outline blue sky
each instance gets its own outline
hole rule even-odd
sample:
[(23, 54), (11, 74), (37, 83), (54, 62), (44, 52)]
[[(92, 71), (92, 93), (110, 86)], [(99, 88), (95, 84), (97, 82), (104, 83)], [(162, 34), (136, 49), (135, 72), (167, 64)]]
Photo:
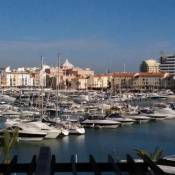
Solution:
[(175, 53), (175, 0), (0, 0), (0, 66), (8, 65), (15, 66), (31, 66), (40, 64), (40, 56), (43, 55), (46, 63), (53, 65), (57, 62), (57, 52), (61, 52), (62, 63), (66, 57), (75, 65), (85, 67), (89, 67), (103, 73), (107, 69), (114, 71), (122, 71), (125, 62), (127, 71), (137, 71), (142, 60), (152, 57), (157, 59), (162, 51), (168, 54)]

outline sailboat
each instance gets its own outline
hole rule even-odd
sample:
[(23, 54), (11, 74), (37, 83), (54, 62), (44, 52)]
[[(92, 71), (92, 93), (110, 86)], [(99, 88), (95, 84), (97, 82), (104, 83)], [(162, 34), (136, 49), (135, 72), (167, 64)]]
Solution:
[[(60, 128), (57, 128), (53, 126), (49, 126), (48, 124), (42, 122), (42, 120), (40, 121), (34, 122), (32, 123), (38, 127), (40, 127), (40, 129), (47, 131), (47, 135), (44, 137), (48, 139), (51, 138), (57, 138), (61, 133), (61, 132)], [(41, 119), (45, 118), (44, 117), (44, 90), (43, 86), (44, 80), (43, 82), (43, 78), (42, 76), (41, 91), (41, 96), (42, 100), (40, 101), (42, 101), (41, 110)], [(43, 72), (43, 57), (41, 57), (42, 61), (41, 69)]]
[(44, 122), (52, 124), (52, 126), (53, 126), (60, 131), (60, 135), (66, 136), (69, 135), (69, 130), (65, 128), (64, 124), (62, 123), (61, 122), (61, 121), (58, 114), (58, 99), (59, 101), (58, 97), (59, 89), (60, 76), (59, 71), (60, 73), (60, 58), (58, 53), (58, 66), (56, 80), (56, 100), (55, 104), (56, 108), (55, 118), (53, 119), (47, 119), (43, 117)]

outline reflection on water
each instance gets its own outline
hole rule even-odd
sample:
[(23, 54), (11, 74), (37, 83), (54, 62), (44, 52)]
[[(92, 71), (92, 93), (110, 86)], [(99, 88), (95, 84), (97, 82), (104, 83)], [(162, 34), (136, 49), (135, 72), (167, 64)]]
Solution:
[(70, 155), (75, 154), (79, 155), (79, 154), (84, 147), (85, 141), (85, 135), (73, 135), (71, 136), (66, 136), (61, 138), (55, 139), (49, 139), (38, 142), (28, 142), (22, 141), (24, 142), (19, 142), (15, 147), (13, 154), (18, 154), (19, 156), (19, 160), (24, 161), (28, 161), (33, 157), (31, 156), (38, 153), (41, 146), (49, 146), (54, 154), (59, 155), (58, 157), (57, 155), (58, 160), (64, 161), (69, 161), (70, 157)]
[(81, 144), (79, 145), (84, 146), (85, 139), (85, 135), (77, 135), (79, 136), (75, 136), (75, 140), (77, 144)]

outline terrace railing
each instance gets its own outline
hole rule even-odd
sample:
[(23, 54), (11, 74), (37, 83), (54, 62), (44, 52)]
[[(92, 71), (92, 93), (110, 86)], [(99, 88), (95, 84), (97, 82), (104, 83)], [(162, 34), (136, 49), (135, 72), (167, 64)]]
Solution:
[[(143, 156), (143, 162), (136, 162), (130, 155), (126, 155), (126, 162), (116, 162), (111, 155), (108, 155), (108, 160), (105, 162), (97, 162), (92, 154), (89, 157), (89, 162), (77, 162), (76, 160), (76, 156), (72, 155), (69, 163), (58, 163), (57, 164), (55, 155), (51, 155), (51, 149), (48, 147), (42, 147), (41, 146), (40, 151), (38, 156), (34, 155), (30, 163), (18, 163), (18, 157), (16, 156), (15, 155), (9, 164), (0, 164), (0, 174), (3, 173), (4, 175), (8, 175), (12, 173), (24, 173), (28, 175), (52, 175), (55, 173), (65, 173), (70, 172), (74, 175), (81, 174), (81, 173), (90, 172), (96, 175), (100, 175), (105, 172), (110, 172), (110, 174), (121, 175), (123, 175), (127, 173), (130, 175), (147, 175), (151, 174), (158, 175), (167, 175), (168, 173), (165, 172), (159, 168), (158, 164), (160, 165), (169, 166), (170, 168), (174, 167), (175, 170), (175, 162), (173, 161), (167, 160), (163, 160), (163, 159), (158, 162), (154, 162), (147, 157), (148, 156)], [(169, 174), (173, 174), (174, 173), (169, 173)]]

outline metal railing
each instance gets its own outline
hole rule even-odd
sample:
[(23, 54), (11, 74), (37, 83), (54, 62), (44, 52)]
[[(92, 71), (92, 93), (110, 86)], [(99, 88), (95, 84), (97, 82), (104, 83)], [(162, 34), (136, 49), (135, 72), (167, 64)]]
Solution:
[(122, 175), (126, 173), (130, 175), (147, 175), (151, 174), (158, 175), (164, 175), (169, 174), (162, 171), (157, 164), (175, 167), (175, 163), (174, 161), (164, 160), (163, 159), (156, 163), (150, 160), (147, 156), (143, 156), (143, 162), (135, 162), (135, 161), (130, 155), (126, 155), (126, 162), (116, 162), (111, 155), (108, 155), (108, 159), (107, 162), (96, 162), (95, 158), (91, 155), (89, 157), (89, 162), (76, 162), (76, 156), (72, 155), (69, 163), (58, 163), (57, 164), (55, 155), (52, 155), (49, 147), (42, 147), (41, 146), (40, 151), (38, 156), (34, 155), (30, 163), (18, 163), (18, 157), (14, 156), (10, 163), (6, 164), (0, 164), (0, 174), (3, 173), (4, 175), (8, 175), (12, 173), (25, 173), (28, 175), (52, 175), (55, 173), (65, 173), (70, 172), (74, 175), (80, 174), (83, 172), (90, 172), (96, 175), (100, 175), (105, 172), (109, 172), (116, 175)]

